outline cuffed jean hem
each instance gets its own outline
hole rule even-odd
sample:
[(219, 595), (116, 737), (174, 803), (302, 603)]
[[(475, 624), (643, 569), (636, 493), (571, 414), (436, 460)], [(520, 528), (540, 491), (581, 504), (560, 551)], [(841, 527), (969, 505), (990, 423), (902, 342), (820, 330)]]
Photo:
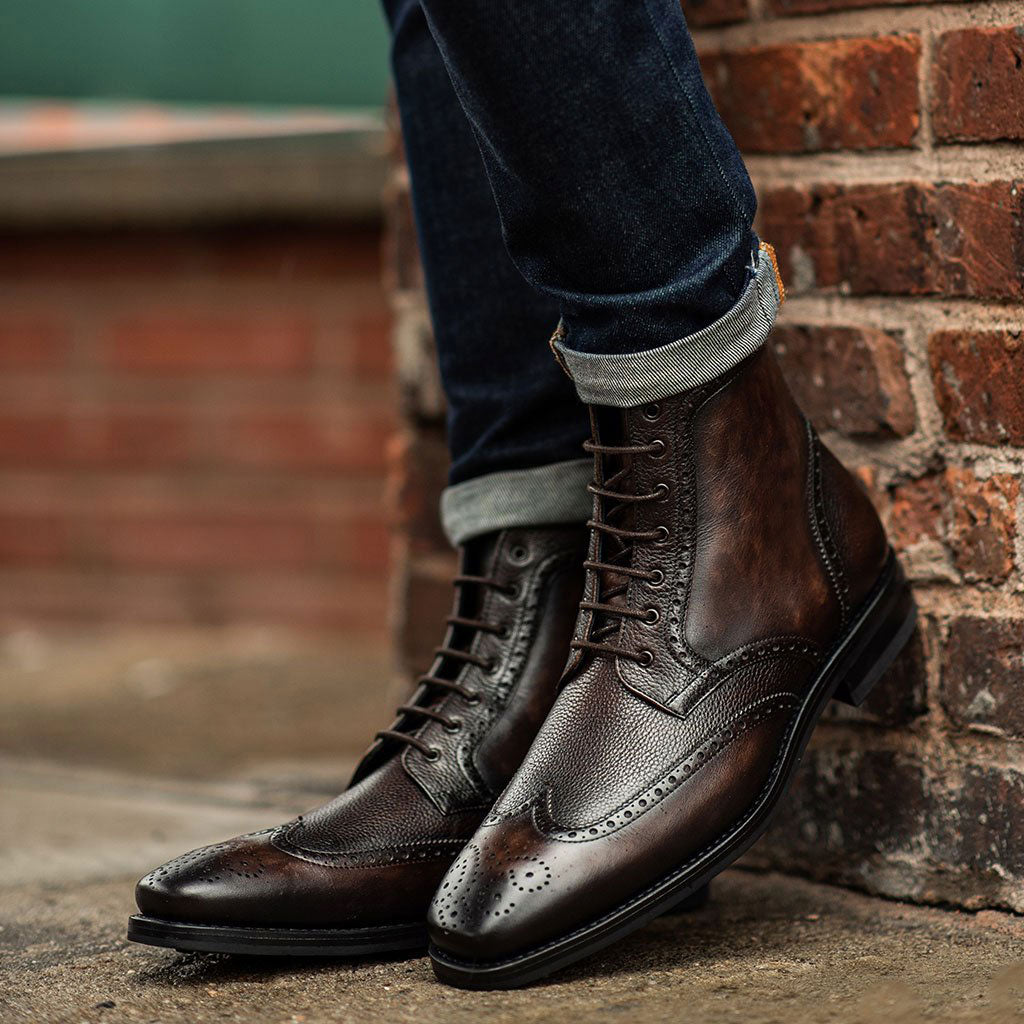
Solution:
[(707, 327), (663, 346), (628, 354), (595, 354), (578, 352), (566, 347), (557, 332), (551, 343), (557, 357), (572, 379), (580, 397), (585, 403), (618, 407), (628, 407), (662, 399), (713, 380), (755, 352), (767, 339), (785, 295), (772, 247), (762, 242), (758, 251), (756, 270), (740, 299), (719, 319)]
[(452, 545), (459, 545), (476, 536), (505, 528), (579, 522), (584, 522), (591, 516), (592, 500), (587, 488), (593, 474), (593, 461), (588, 458), (566, 461), (528, 469), (497, 472), (465, 481), (446, 488), (441, 497), (440, 505), (442, 525)]

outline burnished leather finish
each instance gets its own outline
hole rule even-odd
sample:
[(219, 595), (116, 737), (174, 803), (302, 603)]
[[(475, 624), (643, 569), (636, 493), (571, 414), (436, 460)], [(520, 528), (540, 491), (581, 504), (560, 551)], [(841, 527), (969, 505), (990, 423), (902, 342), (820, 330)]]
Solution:
[[(188, 853), (160, 867), (138, 882), (137, 903), (150, 931), (132, 925), (139, 941), (158, 941), (150, 933), (163, 922), (163, 945), (261, 952), (261, 942), (273, 942), (273, 953), (288, 952), (288, 936), (300, 929), (322, 929), (336, 940), (377, 928), (385, 936), (380, 948), (389, 948), (387, 930), (399, 929), (405, 946), (423, 942), (423, 916), (438, 882), (520, 761), (553, 701), (582, 588), (586, 532), (580, 525), (508, 530), (468, 542), (462, 553), (463, 582), (458, 588), (452, 619), (439, 656), (402, 714), (365, 755), (348, 789), (331, 802), (285, 825)], [(217, 927), (259, 930), (228, 947), (218, 938)], [(179, 928), (175, 924), (206, 927), (199, 939)], [(334, 945), (311, 949), (308, 942), (295, 952), (341, 951)], [(371, 951), (365, 942), (355, 952)]]
[(713, 383), (641, 408), (594, 410), (595, 510), (585, 593), (562, 690), (521, 767), (439, 887), (428, 917), (438, 977), (467, 987), (507, 987), (532, 981), (638, 926), (720, 870), (760, 833), (828, 696), (869, 687), (913, 628), (913, 607), (876, 515), (859, 486), (823, 446), (791, 398), (771, 350), (764, 348)]

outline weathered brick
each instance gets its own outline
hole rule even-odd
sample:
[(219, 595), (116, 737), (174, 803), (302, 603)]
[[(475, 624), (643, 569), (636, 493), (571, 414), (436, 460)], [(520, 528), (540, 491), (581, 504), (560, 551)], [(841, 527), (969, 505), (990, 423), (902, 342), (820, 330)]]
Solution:
[(945, 479), (951, 495), (952, 522), (950, 533), (950, 542), (956, 565), (968, 580), (998, 583), (1005, 581), (1014, 569), (1017, 510), (1020, 488), (1019, 476), (1001, 473), (980, 480), (971, 470), (951, 467), (946, 472)]
[(903, 361), (900, 336), (869, 328), (786, 324), (775, 328), (774, 341), (776, 350), (798, 402), (819, 429), (831, 428), (852, 436), (892, 437), (909, 435), (915, 427), (915, 409)]
[(394, 369), (394, 356), (391, 344), (391, 317), (386, 307), (376, 306), (354, 314), (347, 327), (344, 347), (351, 351), (351, 370), (358, 376), (390, 379)]
[(439, 425), (424, 426), (417, 430), (405, 430), (395, 437), (389, 453), (392, 504), (398, 528), (409, 545), (411, 553), (447, 552), (450, 546), (442, 530), (438, 511), (441, 492), (446, 484), (449, 458), (443, 430)]
[(1024, 140), (1024, 26), (1007, 26), (996, 28), (972, 28), (944, 33), (936, 40), (932, 62), (932, 125), (937, 140), (944, 142), (971, 142), (1007, 139)]
[(980, 479), (971, 469), (952, 466), (944, 470), (901, 482), (892, 487), (885, 516), (891, 541), (898, 550), (909, 552), (923, 544), (942, 545), (942, 560), (955, 566), (967, 581), (1000, 583), (1006, 580), (1014, 568), (1016, 529), (1016, 511), (1020, 488), (1017, 475), (1001, 473)]
[(929, 816), (928, 784), (921, 760), (893, 750), (849, 749), (836, 738), (832, 743), (813, 745), (805, 755), (793, 785), (756, 856), (767, 859), (772, 866), (797, 869), (833, 880), (860, 883), (890, 859), (900, 857), (911, 840), (924, 832)]
[(683, 0), (682, 5), (687, 22), (692, 27), (703, 27), (733, 23), (747, 19), (749, 13), (747, 0)]
[(403, 671), (409, 676), (426, 671), (433, 660), (433, 651), (443, 633), (445, 615), (449, 613), (454, 597), (451, 578), (455, 570), (454, 555), (407, 559), (401, 567), (398, 590), (399, 599), (393, 613), (395, 624), (399, 657)]
[(301, 567), (315, 563), (312, 524), (291, 519), (275, 519), (265, 514), (259, 516), (193, 515), (177, 517), (113, 517), (93, 526), (90, 540), (93, 556), (99, 561), (123, 567), (173, 569), (192, 569)]
[(186, 413), (180, 409), (139, 408), (104, 410), (76, 415), (72, 422), (73, 435), (69, 451), (75, 462), (96, 468), (159, 467), (167, 468), (188, 463), (193, 455), (191, 430)]
[(9, 411), (0, 411), (0, 465), (23, 465), (64, 463), (69, 461), (71, 442), (71, 428), (67, 417), (59, 414)]
[(929, 473), (920, 477), (902, 481), (891, 488), (889, 492), (885, 519), (890, 540), (898, 551), (905, 551), (926, 540), (943, 541), (948, 533), (948, 494), (940, 473)]
[(305, 315), (235, 314), (216, 312), (183, 313), (168, 310), (148, 312), (116, 323), (110, 331), (109, 356), (112, 365), (120, 370), (164, 374), (182, 374), (226, 372), (289, 373), (308, 369), (311, 363), (313, 332), (312, 321)]
[(932, 891), (922, 895), (975, 908), (996, 905), (1007, 906), (1019, 912), (1024, 906), (1020, 880), (1024, 875), (1024, 845), (1020, 841), (1020, 822), (1024, 816), (1024, 774), (1009, 765), (949, 764), (946, 776), (937, 780), (931, 795), (931, 808), (926, 831), (929, 860), (937, 871)]
[(372, 637), (379, 635), (386, 605), (387, 579), (380, 573), (351, 577), (302, 574), (284, 570), (274, 572), (222, 573), (211, 575), (202, 587), (193, 586), (189, 592), (196, 595), (194, 619), (200, 622), (239, 622), (280, 623), (322, 629), (354, 631)]
[(1019, 822), (1024, 810), (1024, 775), (1012, 768), (960, 763), (950, 754), (939, 764), (905, 751), (846, 746), (838, 735), (828, 744), (813, 746), (805, 756), (795, 782), (767, 836), (750, 857), (755, 863), (814, 875), (830, 881), (858, 885), (886, 894), (971, 907), (999, 905), (1019, 910), (1024, 904), (1018, 880), (1024, 875), (1024, 850), (1019, 841)]
[(378, 573), (386, 576), (389, 565), (393, 535), (390, 524), (381, 517), (373, 517), (375, 507), (369, 507), (365, 510), (368, 515), (341, 522), (320, 522), (317, 527), (317, 558), (318, 564), (360, 573)]
[(998, 619), (964, 616), (952, 621), (943, 654), (941, 673), (941, 698), (944, 709), (958, 728), (980, 730), (1018, 739), (1024, 738), (1024, 688), (1020, 685), (1024, 674), (1024, 654), (1021, 649), (1024, 638), (1024, 619)]
[(762, 198), (763, 235), (776, 246), (786, 283), (795, 293), (817, 287), (840, 287), (852, 294), (930, 295), (1019, 301), (1024, 295), (1024, 186), (1011, 180), (982, 184), (947, 184), (905, 183), (851, 186), (825, 185), (810, 189), (788, 188), (768, 191)]
[(920, 117), (916, 70), (920, 57), (920, 40), (914, 36), (892, 36), (878, 39), (845, 39), (762, 47), (703, 55), (702, 64), (713, 100), (740, 148), (746, 152), (776, 153), (908, 147), (918, 129)]
[(929, 357), (936, 395), (942, 413), (947, 434), (954, 439), (992, 445), (1024, 443), (1024, 336), (1019, 332), (981, 331), (944, 331), (933, 334), (929, 340)]
[(369, 472), (382, 470), (385, 465), (385, 447), (392, 428), (390, 417), (379, 411), (370, 412), (338, 408), (240, 412), (229, 416), (206, 450), (217, 461), (285, 470)]
[(56, 565), (67, 559), (72, 553), (71, 531), (69, 522), (60, 516), (37, 513), (31, 515), (0, 513), (0, 565)]
[(66, 361), (70, 348), (70, 331), (68, 325), (51, 316), (22, 316), (7, 314), (0, 316), (0, 369), (41, 369), (56, 370)]

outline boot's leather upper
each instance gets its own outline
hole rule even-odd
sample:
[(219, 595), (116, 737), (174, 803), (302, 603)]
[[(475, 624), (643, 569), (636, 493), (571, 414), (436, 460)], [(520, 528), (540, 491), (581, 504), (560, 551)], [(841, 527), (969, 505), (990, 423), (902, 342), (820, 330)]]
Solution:
[(830, 647), (883, 570), (888, 548), (877, 517), (862, 490), (824, 447), (793, 402), (771, 351), (765, 347), (713, 383), (639, 408), (593, 408), (596, 498), (586, 588), (562, 690), (524, 762), (484, 823), (445, 877), (428, 915), (432, 939), (444, 954), (459, 960), (493, 961), (526, 952), (587, 925), (706, 851), (743, 820), (774, 774), (782, 740)]
[(420, 921), (443, 873), (520, 762), (554, 698), (582, 587), (586, 531), (576, 525), (507, 530), (470, 541), (464, 548), (453, 615), (433, 666), (393, 725), (383, 732), (360, 764), (349, 788), (333, 801), (289, 823), (188, 853), (158, 868), (139, 882), (136, 893), (140, 910), (149, 916), (184, 922), (262, 927), (369, 927)]

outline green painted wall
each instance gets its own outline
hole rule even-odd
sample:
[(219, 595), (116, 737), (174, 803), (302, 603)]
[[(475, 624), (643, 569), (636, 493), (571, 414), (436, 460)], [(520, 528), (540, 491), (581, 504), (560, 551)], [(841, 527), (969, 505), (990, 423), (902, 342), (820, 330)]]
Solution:
[(351, 107), (378, 107), (387, 96), (387, 33), (378, 0), (0, 0), (0, 95), (149, 99), (176, 102), (337, 105)]

